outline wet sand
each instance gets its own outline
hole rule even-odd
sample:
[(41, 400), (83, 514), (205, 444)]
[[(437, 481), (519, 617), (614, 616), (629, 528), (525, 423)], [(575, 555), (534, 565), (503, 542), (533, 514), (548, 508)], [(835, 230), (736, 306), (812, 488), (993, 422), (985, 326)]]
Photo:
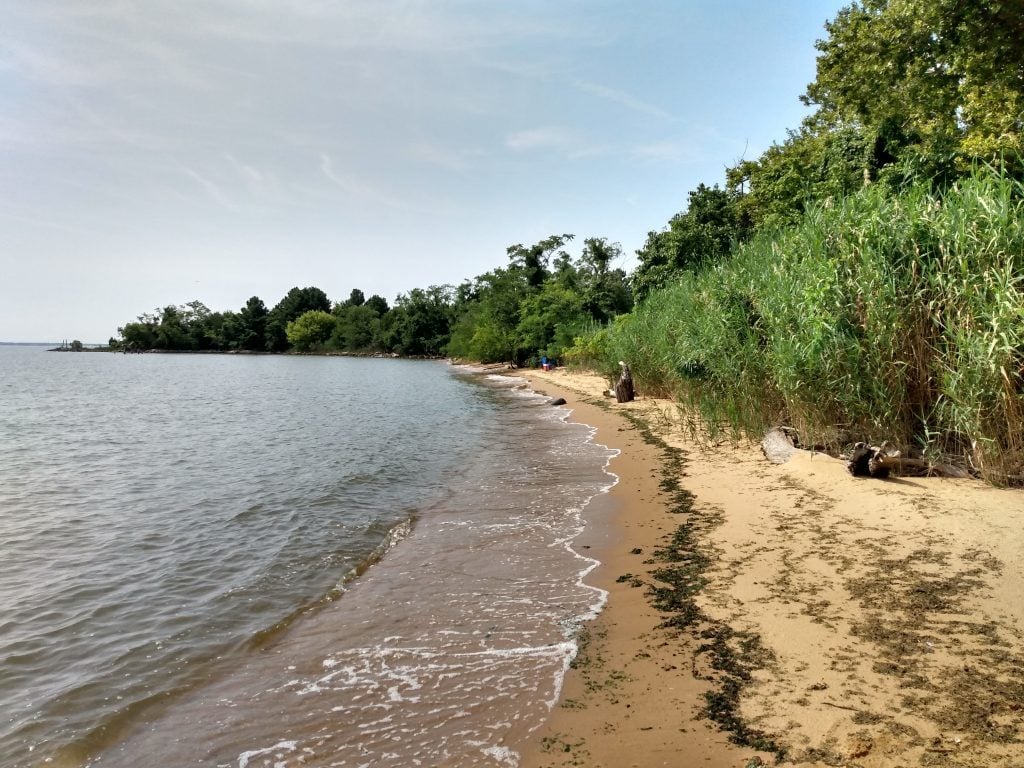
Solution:
[(598, 427), (597, 440), (623, 452), (610, 467), (621, 478), (608, 500), (610, 521), (590, 527), (578, 540), (604, 563), (589, 579), (611, 593), (606, 611), (585, 630), (581, 651), (549, 720), (520, 751), (522, 768), (565, 766), (733, 766), (792, 764), (890, 768), (909, 766), (1024, 766), (1024, 492), (991, 488), (977, 481), (924, 478), (863, 479), (850, 477), (841, 460), (802, 452), (782, 466), (768, 463), (755, 445), (708, 441), (669, 401), (642, 398), (622, 406), (600, 394), (607, 384), (597, 376), (559, 371), (527, 374), (537, 389), (566, 399), (575, 419)]

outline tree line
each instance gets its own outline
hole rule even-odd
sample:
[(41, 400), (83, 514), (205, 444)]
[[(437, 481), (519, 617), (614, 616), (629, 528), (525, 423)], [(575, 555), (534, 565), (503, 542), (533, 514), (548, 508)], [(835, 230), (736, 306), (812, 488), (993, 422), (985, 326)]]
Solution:
[(576, 338), (633, 306), (627, 273), (613, 264), (622, 259), (621, 247), (602, 238), (587, 238), (580, 255), (574, 258), (563, 248), (574, 236), (557, 234), (531, 246), (517, 244), (507, 249), (508, 264), (456, 286), (445, 285), (414, 289), (398, 296), (393, 307), (378, 294), (366, 298), (362, 291), (354, 288), (347, 299), (333, 303), (320, 287), (293, 288), (271, 309), (256, 295), (237, 311), (212, 311), (200, 301), (162, 307), (118, 328), (118, 338), (109, 340), (113, 348), (127, 350), (297, 352), (368, 354), (380, 353), (432, 357), (451, 355), (487, 362), (506, 361), (520, 365), (545, 355), (556, 359)]

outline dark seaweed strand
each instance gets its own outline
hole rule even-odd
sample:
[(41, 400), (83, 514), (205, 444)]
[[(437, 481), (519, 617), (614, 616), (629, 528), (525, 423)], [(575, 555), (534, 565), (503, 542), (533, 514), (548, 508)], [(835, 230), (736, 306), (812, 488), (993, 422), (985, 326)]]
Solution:
[(707, 584), (705, 573), (713, 560), (700, 543), (699, 534), (718, 523), (717, 516), (702, 513), (696, 508), (693, 495), (681, 486), (679, 479), (685, 468), (685, 453), (680, 449), (669, 445), (652, 431), (648, 423), (633, 413), (620, 411), (648, 444), (662, 452), (660, 489), (667, 496), (669, 512), (687, 516), (664, 546), (657, 548), (651, 561), (665, 564), (650, 573), (659, 583), (648, 587), (655, 608), (669, 615), (660, 626), (689, 632), (701, 642), (696, 654), (707, 654), (711, 666), (717, 673), (712, 681), (715, 687), (704, 694), (705, 702), (700, 714), (715, 722), (735, 744), (774, 754), (781, 760), (787, 751), (774, 737), (745, 723), (739, 713), (739, 701), (743, 690), (751, 681), (753, 671), (764, 666), (771, 656), (756, 634), (736, 631), (724, 622), (713, 620), (696, 603), (696, 596)]

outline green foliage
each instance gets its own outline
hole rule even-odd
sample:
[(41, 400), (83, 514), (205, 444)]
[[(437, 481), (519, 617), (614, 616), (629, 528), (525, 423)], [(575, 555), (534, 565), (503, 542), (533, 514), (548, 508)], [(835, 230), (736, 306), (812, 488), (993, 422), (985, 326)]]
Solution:
[(772, 145), (757, 161), (745, 161), (727, 171), (727, 182), (736, 194), (740, 218), (749, 222), (760, 231), (776, 229), (798, 223), (807, 205), (820, 201), (836, 201), (856, 191), (877, 176), (879, 165), (884, 160), (874, 156), (874, 140), (857, 128), (846, 126), (833, 130), (805, 128), (791, 132), (784, 143)]
[(616, 358), (627, 360), (644, 391), (674, 394), (698, 406), (714, 424), (758, 432), (768, 423), (783, 420), (799, 428), (807, 442), (834, 440), (837, 426), (854, 438), (878, 442), (885, 439), (931, 451), (956, 452), (990, 479), (1001, 481), (1024, 470), (1024, 266), (1024, 187), (993, 171), (979, 171), (940, 196), (924, 184), (894, 196), (881, 186), (872, 186), (832, 205), (811, 205), (796, 226), (757, 236), (729, 259), (699, 273), (688, 273), (612, 324), (602, 345), (606, 370)]
[(348, 352), (363, 352), (378, 351), (382, 350), (381, 329), (381, 317), (376, 310), (376, 306), (367, 303), (351, 304), (347, 303), (336, 307), (333, 312), (337, 320), (330, 346), (335, 349)]
[(528, 285), (532, 288), (539, 288), (548, 277), (548, 264), (551, 256), (574, 238), (571, 233), (561, 235), (553, 235), (528, 248), (518, 244), (508, 247), (507, 254), (514, 269), (520, 271), (526, 279)]
[(520, 317), (519, 306), (530, 293), (526, 270), (515, 266), (508, 268), (500, 268), (477, 277), (473, 283), (460, 287), (461, 299), (449, 349), (451, 355), (485, 362), (516, 361), (520, 356), (516, 332)]
[(326, 313), (330, 311), (331, 305), (326, 295), (321, 289), (314, 287), (299, 288), (294, 286), (267, 315), (265, 330), (266, 348), (269, 351), (279, 352), (287, 349), (288, 343), (286, 332), (287, 325), (304, 313), (314, 310), (318, 310)]
[[(557, 333), (560, 328), (574, 328), (585, 323), (585, 317), (582, 298), (579, 293), (557, 282), (549, 281), (537, 292), (524, 299), (519, 308), (520, 319), (515, 329), (515, 338), (520, 349), (526, 354), (532, 354), (538, 357), (542, 355), (557, 358), (561, 353), (561, 345), (556, 342)], [(572, 337), (570, 329), (569, 342)]]
[(193, 301), (183, 305), (169, 305), (138, 317), (137, 321), (119, 328), (118, 332), (122, 339), (119, 345), (129, 349), (147, 350), (151, 349), (199, 351), (217, 348), (218, 339), (217, 332), (223, 319), (219, 313), (213, 313), (200, 301)]
[(240, 310), (237, 322), (231, 321), (233, 339), (228, 343), (228, 347), (240, 348), (252, 351), (264, 349), (265, 344), (267, 319), (269, 313), (263, 301), (257, 295), (248, 299), (245, 306)]
[(317, 351), (322, 350), (325, 344), (334, 332), (338, 321), (331, 313), (321, 310), (310, 310), (302, 314), (294, 320), (289, 322), (286, 327), (287, 340), (295, 350), (302, 352)]
[(621, 246), (604, 238), (587, 238), (579, 258), (574, 259), (564, 250), (559, 250), (553, 259), (549, 255), (573, 238), (569, 235), (551, 236), (528, 248), (518, 245), (510, 247), (511, 264), (506, 268), (495, 269), (459, 287), (455, 304), (455, 321), (448, 350), (449, 355), (487, 362), (505, 361), (521, 365), (544, 356), (558, 360), (575, 338), (596, 323), (602, 323), (631, 307), (632, 299), (629, 281), (624, 271), (612, 265), (622, 257)]
[(599, 323), (605, 323), (620, 314), (627, 312), (632, 308), (633, 300), (630, 280), (622, 268), (613, 268), (612, 264), (622, 259), (622, 247), (617, 243), (609, 243), (606, 238), (589, 238), (584, 241), (584, 247), (578, 264), (568, 263), (559, 277), (566, 275), (574, 275), (575, 279), (561, 281), (576, 287), (581, 296), (583, 310), (588, 317)]
[(1024, 4), (994, 0), (866, 0), (843, 9), (826, 27), (829, 36), (818, 43), (819, 55), (816, 80), (808, 87), (804, 101), (819, 107), (815, 120), (826, 125), (859, 125), (877, 144), (877, 154), (915, 165), (919, 178), (951, 179), (978, 161), (997, 163), (1007, 160), (1019, 172), (1024, 126)]
[(438, 357), (445, 354), (451, 331), (453, 290), (451, 286), (431, 286), (426, 289), (414, 289), (408, 293), (398, 296), (395, 307), (387, 316), (387, 320), (382, 327), (382, 336), (385, 346), (401, 355), (412, 356)]
[(639, 301), (654, 289), (666, 285), (683, 272), (697, 270), (714, 263), (727, 255), (733, 243), (745, 239), (749, 233), (749, 227), (740, 204), (740, 194), (734, 190), (725, 190), (700, 184), (696, 190), (690, 192), (687, 210), (676, 215), (669, 221), (667, 229), (649, 233), (646, 243), (637, 253), (639, 264), (633, 277), (633, 291)]

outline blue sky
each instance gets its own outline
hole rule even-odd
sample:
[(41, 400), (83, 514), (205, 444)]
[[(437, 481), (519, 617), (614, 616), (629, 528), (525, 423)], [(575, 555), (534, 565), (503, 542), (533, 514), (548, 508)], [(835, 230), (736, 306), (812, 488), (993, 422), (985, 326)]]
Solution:
[(317, 285), (339, 301), (354, 287), (389, 299), (414, 287), (459, 282), (506, 263), (505, 247), (563, 232), (621, 242), (628, 270), (648, 231), (662, 228), (698, 183), (722, 183), (726, 167), (785, 138), (806, 113), (797, 99), (814, 75), (815, 41), (843, 3), (827, 1), (684, 0), (659, 2), (440, 0), (34, 0), (6, 4), (0, 36), (0, 341), (105, 340), (123, 323), (158, 306), (200, 299), (214, 310), (237, 309), (253, 294), (272, 306), (293, 286)]

